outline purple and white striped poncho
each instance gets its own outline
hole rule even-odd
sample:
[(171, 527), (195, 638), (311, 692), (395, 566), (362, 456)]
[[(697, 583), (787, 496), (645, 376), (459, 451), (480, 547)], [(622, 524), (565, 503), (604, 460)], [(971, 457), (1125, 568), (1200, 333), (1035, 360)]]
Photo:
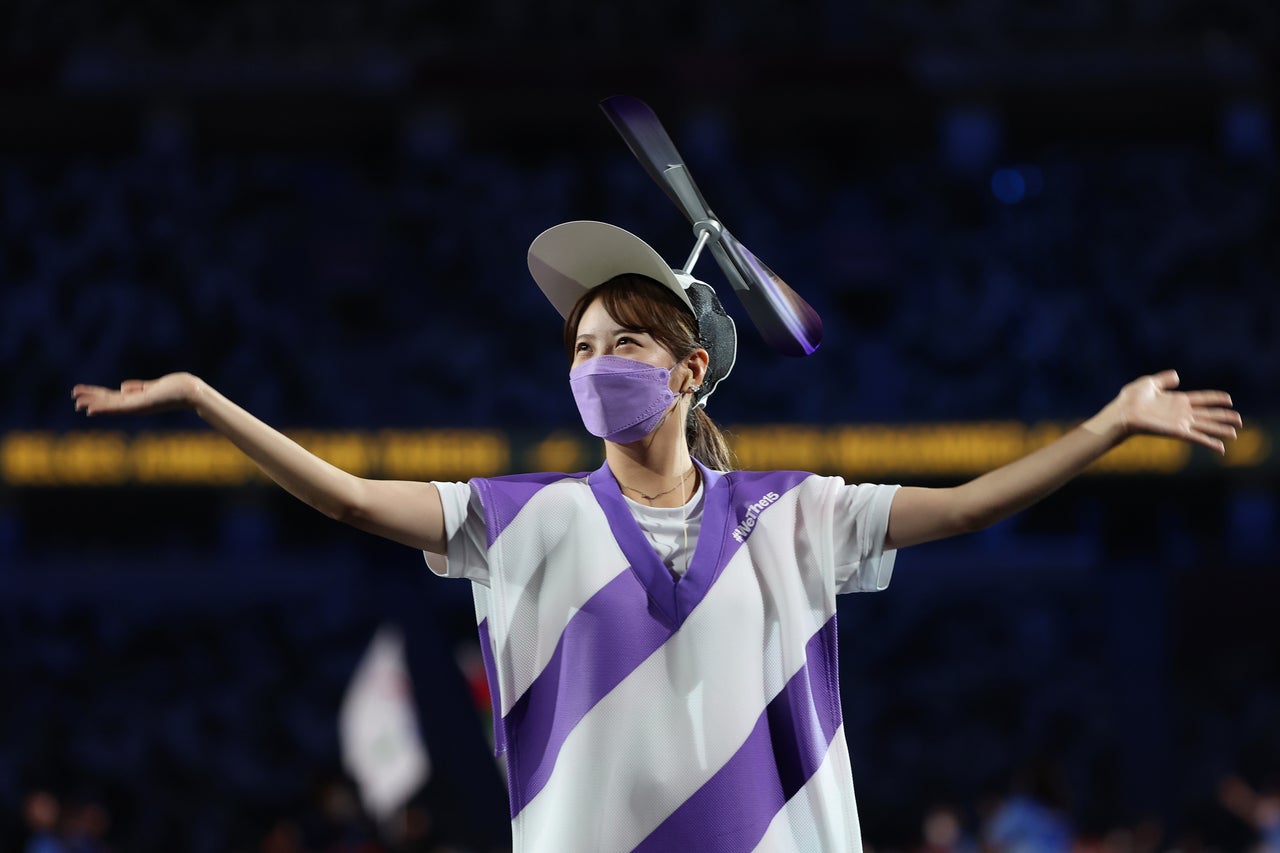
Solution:
[(434, 556), (428, 559), (441, 574), (471, 579), (494, 705), (496, 744), (505, 755), (516, 853), (583, 851), (861, 851), (858, 822), (840, 707), (835, 620), (837, 593), (885, 588), (896, 556), (882, 550), (894, 486), (848, 485), (839, 479), (795, 472), (703, 472), (702, 529), (687, 573), (675, 580), (645, 538), (607, 465), (586, 475), (536, 474), (440, 484), (449, 539), (447, 568)]

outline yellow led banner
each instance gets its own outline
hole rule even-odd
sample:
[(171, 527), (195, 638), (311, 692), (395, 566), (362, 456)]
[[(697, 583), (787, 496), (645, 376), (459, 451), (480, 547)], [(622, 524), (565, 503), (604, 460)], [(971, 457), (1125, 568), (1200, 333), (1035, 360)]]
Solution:
[[(206, 486), (235, 486), (267, 481), (254, 464), (225, 438), (213, 432), (157, 432), (137, 433), (87, 431), (83, 433), (18, 432), (6, 434), (0, 442), (0, 478), (7, 485), (21, 487), (112, 486), (129, 485)], [(289, 434), (299, 443), (339, 467), (362, 476), (402, 479), (465, 479), (472, 476), (493, 476), (510, 470), (510, 442), (504, 434), (491, 431), (436, 430), (430, 431), (336, 432), (304, 431)]]
[[(860, 480), (956, 479), (976, 475), (1018, 458), (1060, 436), (1071, 425), (1052, 423), (1026, 426), (1015, 421), (855, 426), (753, 425), (727, 429), (741, 468), (806, 470)], [(0, 482), (11, 487), (180, 486), (227, 487), (267, 482), (253, 464), (225, 439), (213, 432), (141, 432), (87, 430), (80, 432), (13, 432), (0, 437)], [(293, 439), (337, 466), (360, 476), (410, 480), (455, 479), (542, 470), (574, 472), (596, 467), (601, 457), (601, 443), (575, 432), (558, 431), (549, 435), (512, 434), (490, 430), (425, 430), (325, 431), (290, 431)], [(1205, 472), (1274, 468), (1274, 429), (1250, 425), (1222, 458), (1174, 440), (1140, 437), (1127, 442), (1091, 466), (1090, 472), (1111, 475), (1168, 475), (1190, 470)]]

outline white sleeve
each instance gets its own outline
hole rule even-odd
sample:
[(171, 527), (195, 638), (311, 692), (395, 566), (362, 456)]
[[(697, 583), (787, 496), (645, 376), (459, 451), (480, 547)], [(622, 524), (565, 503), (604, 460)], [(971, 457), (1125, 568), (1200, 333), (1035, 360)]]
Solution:
[(870, 484), (848, 485), (838, 478), (831, 478), (835, 481), (832, 534), (836, 593), (882, 590), (888, 586), (896, 556), (896, 550), (884, 551), (891, 505), (899, 486)]
[(483, 507), (478, 496), (466, 482), (433, 482), (440, 494), (444, 515), (447, 554), (443, 555), (424, 551), (424, 557), (430, 570), (441, 577), (465, 578), (488, 586), (487, 533)]

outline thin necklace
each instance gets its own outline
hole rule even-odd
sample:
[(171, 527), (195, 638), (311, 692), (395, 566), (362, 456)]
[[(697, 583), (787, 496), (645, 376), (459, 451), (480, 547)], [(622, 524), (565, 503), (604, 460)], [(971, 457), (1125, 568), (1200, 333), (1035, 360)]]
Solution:
[(665, 490), (652, 495), (648, 495), (633, 487), (627, 486), (619, 482), (619, 486), (623, 489), (634, 493), (638, 495), (643, 499), (651, 503), (683, 486), (691, 474), (696, 470), (696, 466), (691, 465), (676, 484)]

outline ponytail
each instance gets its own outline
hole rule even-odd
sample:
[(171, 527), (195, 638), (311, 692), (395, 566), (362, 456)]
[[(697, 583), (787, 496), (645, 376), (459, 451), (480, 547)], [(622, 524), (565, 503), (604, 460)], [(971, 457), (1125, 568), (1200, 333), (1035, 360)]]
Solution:
[(691, 410), (686, 423), (686, 439), (692, 455), (710, 469), (717, 471), (730, 471), (734, 469), (736, 460), (724, 434), (702, 407), (696, 407)]

